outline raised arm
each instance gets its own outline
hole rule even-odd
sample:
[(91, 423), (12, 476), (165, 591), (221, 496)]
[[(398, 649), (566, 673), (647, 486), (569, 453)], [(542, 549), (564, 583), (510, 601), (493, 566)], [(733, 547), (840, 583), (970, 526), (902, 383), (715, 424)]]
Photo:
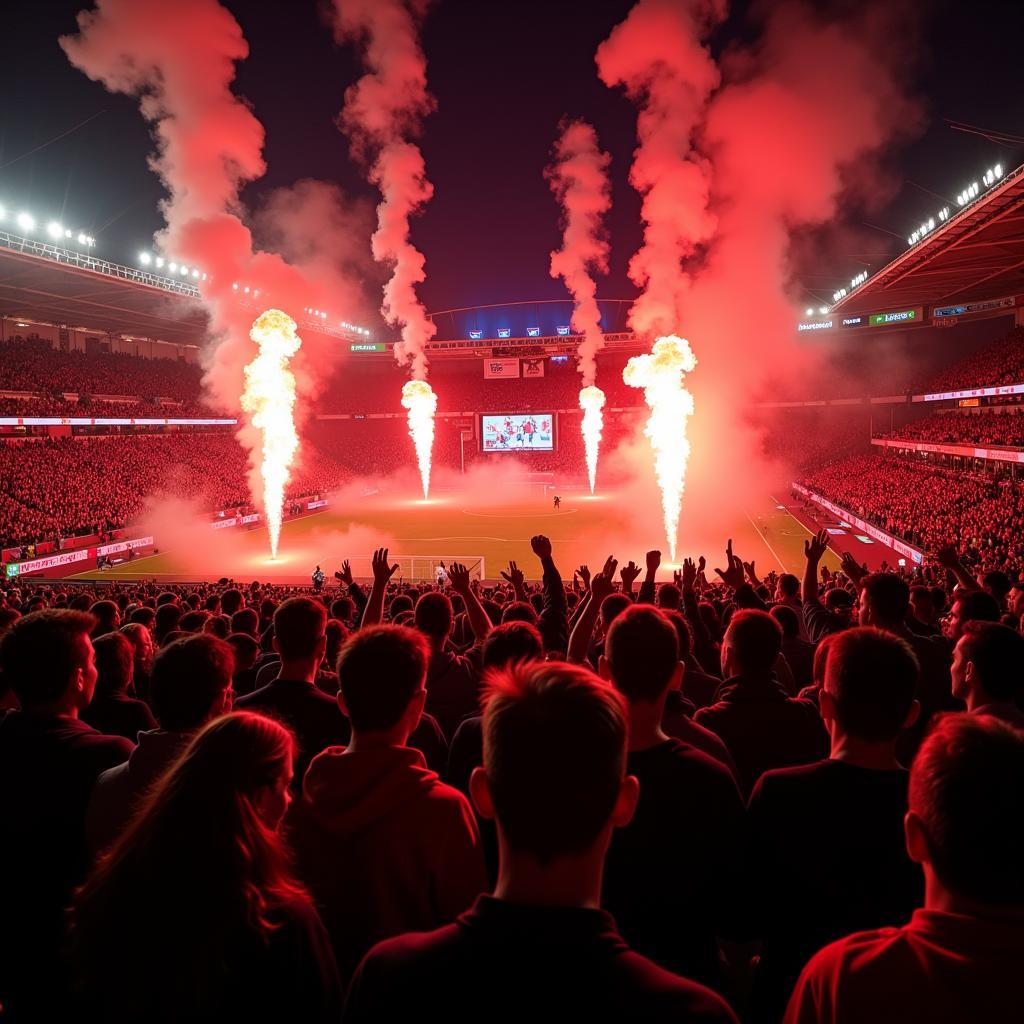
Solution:
[(634, 583), (641, 571), (639, 566), (631, 560), (620, 570), (620, 578), (622, 582), (623, 593), (627, 595), (631, 600), (635, 600), (633, 590)]
[(553, 561), (551, 541), (545, 536), (538, 535), (531, 538), (531, 548), (541, 561), (543, 585), (543, 605), (537, 626), (541, 634), (545, 653), (555, 653), (562, 655), (566, 651), (568, 642), (568, 612), (564, 589), (560, 575)]
[(588, 651), (602, 603), (614, 590), (614, 574), (617, 563), (610, 555), (602, 571), (593, 577), (586, 607), (577, 620), (569, 641), (567, 656), (567, 661), (574, 663), (582, 663), (586, 661)]
[(661, 563), (661, 552), (657, 550), (651, 550), (646, 553), (645, 563), (646, 567), (646, 574), (639, 592), (638, 603), (645, 604), (655, 604), (655, 581), (656, 573)]
[(372, 560), (373, 583), (370, 594), (363, 612), (361, 626), (365, 627), (378, 624), (383, 620), (383, 612), (386, 589), (392, 577), (399, 567), (397, 563), (389, 568), (388, 561), (388, 548), (382, 548), (375, 551)]
[(976, 580), (970, 574), (962, 563), (954, 546), (948, 545), (936, 551), (936, 558), (940, 565), (952, 573), (957, 583), (964, 591), (976, 591), (982, 589)]
[(367, 603), (367, 596), (361, 586), (355, 582), (350, 565), (349, 560), (344, 560), (341, 569), (335, 572), (335, 577), (346, 586), (348, 594), (352, 599), (356, 607), (355, 619), (361, 619)]
[(448, 576), (453, 590), (462, 597), (465, 605), (468, 619), (477, 642), (482, 642), (492, 628), (492, 624), (478, 597), (471, 587), (469, 570), (463, 565), (459, 563), (453, 563), (448, 569)]
[(528, 602), (528, 596), (525, 587), (525, 581), (524, 573), (518, 567), (516, 562), (510, 560), (508, 571), (501, 572), (500, 576), (512, 585), (516, 601)]

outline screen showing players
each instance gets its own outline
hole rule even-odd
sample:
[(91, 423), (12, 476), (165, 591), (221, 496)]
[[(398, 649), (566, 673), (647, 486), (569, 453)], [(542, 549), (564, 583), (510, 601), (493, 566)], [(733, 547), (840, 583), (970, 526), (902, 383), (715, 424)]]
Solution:
[(517, 451), (554, 451), (554, 418), (552, 413), (510, 413), (510, 414), (481, 415), (481, 447), (484, 452)]

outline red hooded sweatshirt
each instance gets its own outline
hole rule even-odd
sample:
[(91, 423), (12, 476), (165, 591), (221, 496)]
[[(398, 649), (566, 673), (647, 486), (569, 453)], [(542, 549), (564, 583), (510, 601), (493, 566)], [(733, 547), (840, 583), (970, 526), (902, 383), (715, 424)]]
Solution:
[(313, 759), (304, 779), (302, 795), (290, 811), (291, 838), (301, 876), (309, 886), (333, 943), (340, 972), (346, 984), (364, 954), (378, 941), (409, 931), (428, 931), (452, 921), (489, 888), (476, 820), (466, 797), (440, 781), (418, 750), (406, 747), (390, 747), (349, 753), (345, 747), (329, 747)]

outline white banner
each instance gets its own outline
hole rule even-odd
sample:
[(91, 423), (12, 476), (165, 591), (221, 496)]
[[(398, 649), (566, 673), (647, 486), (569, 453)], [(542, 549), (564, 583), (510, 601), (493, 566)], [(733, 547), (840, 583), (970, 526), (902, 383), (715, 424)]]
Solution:
[(933, 453), (937, 453), (1015, 463), (1024, 463), (1024, 450), (1003, 448), (982, 448), (962, 445), (944, 444), (895, 439), (872, 438), (872, 444), (878, 446)]
[(516, 378), (520, 377), (520, 364), (518, 359), (512, 358), (504, 359), (485, 359), (483, 365), (483, 375), (485, 379)]
[(155, 542), (153, 536), (138, 538), (114, 543), (98, 547), (96, 550), (96, 555), (107, 555), (150, 546)]
[(228, 518), (215, 520), (211, 524), (212, 529), (221, 529), (237, 525), (238, 521), (238, 517), (232, 517)]
[(314, 500), (307, 503), (307, 509), (311, 510), (327, 506), (328, 502), (326, 499), (322, 499), (318, 500)]
[(973, 389), (915, 395), (911, 398), (913, 402), (925, 402), (977, 397), (986, 397), (1002, 395), (1024, 394), (1024, 383), (1010, 385), (986, 387)]
[(848, 511), (810, 490), (797, 483), (792, 483), (793, 489), (828, 510), (841, 519), (850, 523), (865, 534), (884, 544), (904, 556), (909, 558), (917, 565), (923, 564), (924, 556), (923, 552), (910, 546), (862, 519), (853, 515)]
[(19, 563), (10, 563), (7, 567), (7, 576), (14, 576), (80, 562), (89, 558), (89, 548), (84, 548)]

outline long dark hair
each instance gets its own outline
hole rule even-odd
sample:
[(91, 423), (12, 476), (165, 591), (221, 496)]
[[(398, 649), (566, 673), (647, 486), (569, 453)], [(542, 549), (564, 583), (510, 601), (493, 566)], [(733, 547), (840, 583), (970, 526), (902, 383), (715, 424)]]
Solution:
[(260, 789), (279, 783), (294, 753), (294, 739), (286, 728), (263, 716), (243, 712), (226, 715), (208, 724), (194, 738), (180, 758), (155, 785), (119, 840), (102, 856), (77, 894), (70, 918), (70, 948), (78, 992), (87, 1006), (107, 1018), (188, 1019), (212, 1008), (229, 979), (232, 958), (255, 941), (265, 941), (279, 923), (275, 910), (285, 903), (309, 898), (291, 873), (281, 839), (263, 821), (254, 802)]

